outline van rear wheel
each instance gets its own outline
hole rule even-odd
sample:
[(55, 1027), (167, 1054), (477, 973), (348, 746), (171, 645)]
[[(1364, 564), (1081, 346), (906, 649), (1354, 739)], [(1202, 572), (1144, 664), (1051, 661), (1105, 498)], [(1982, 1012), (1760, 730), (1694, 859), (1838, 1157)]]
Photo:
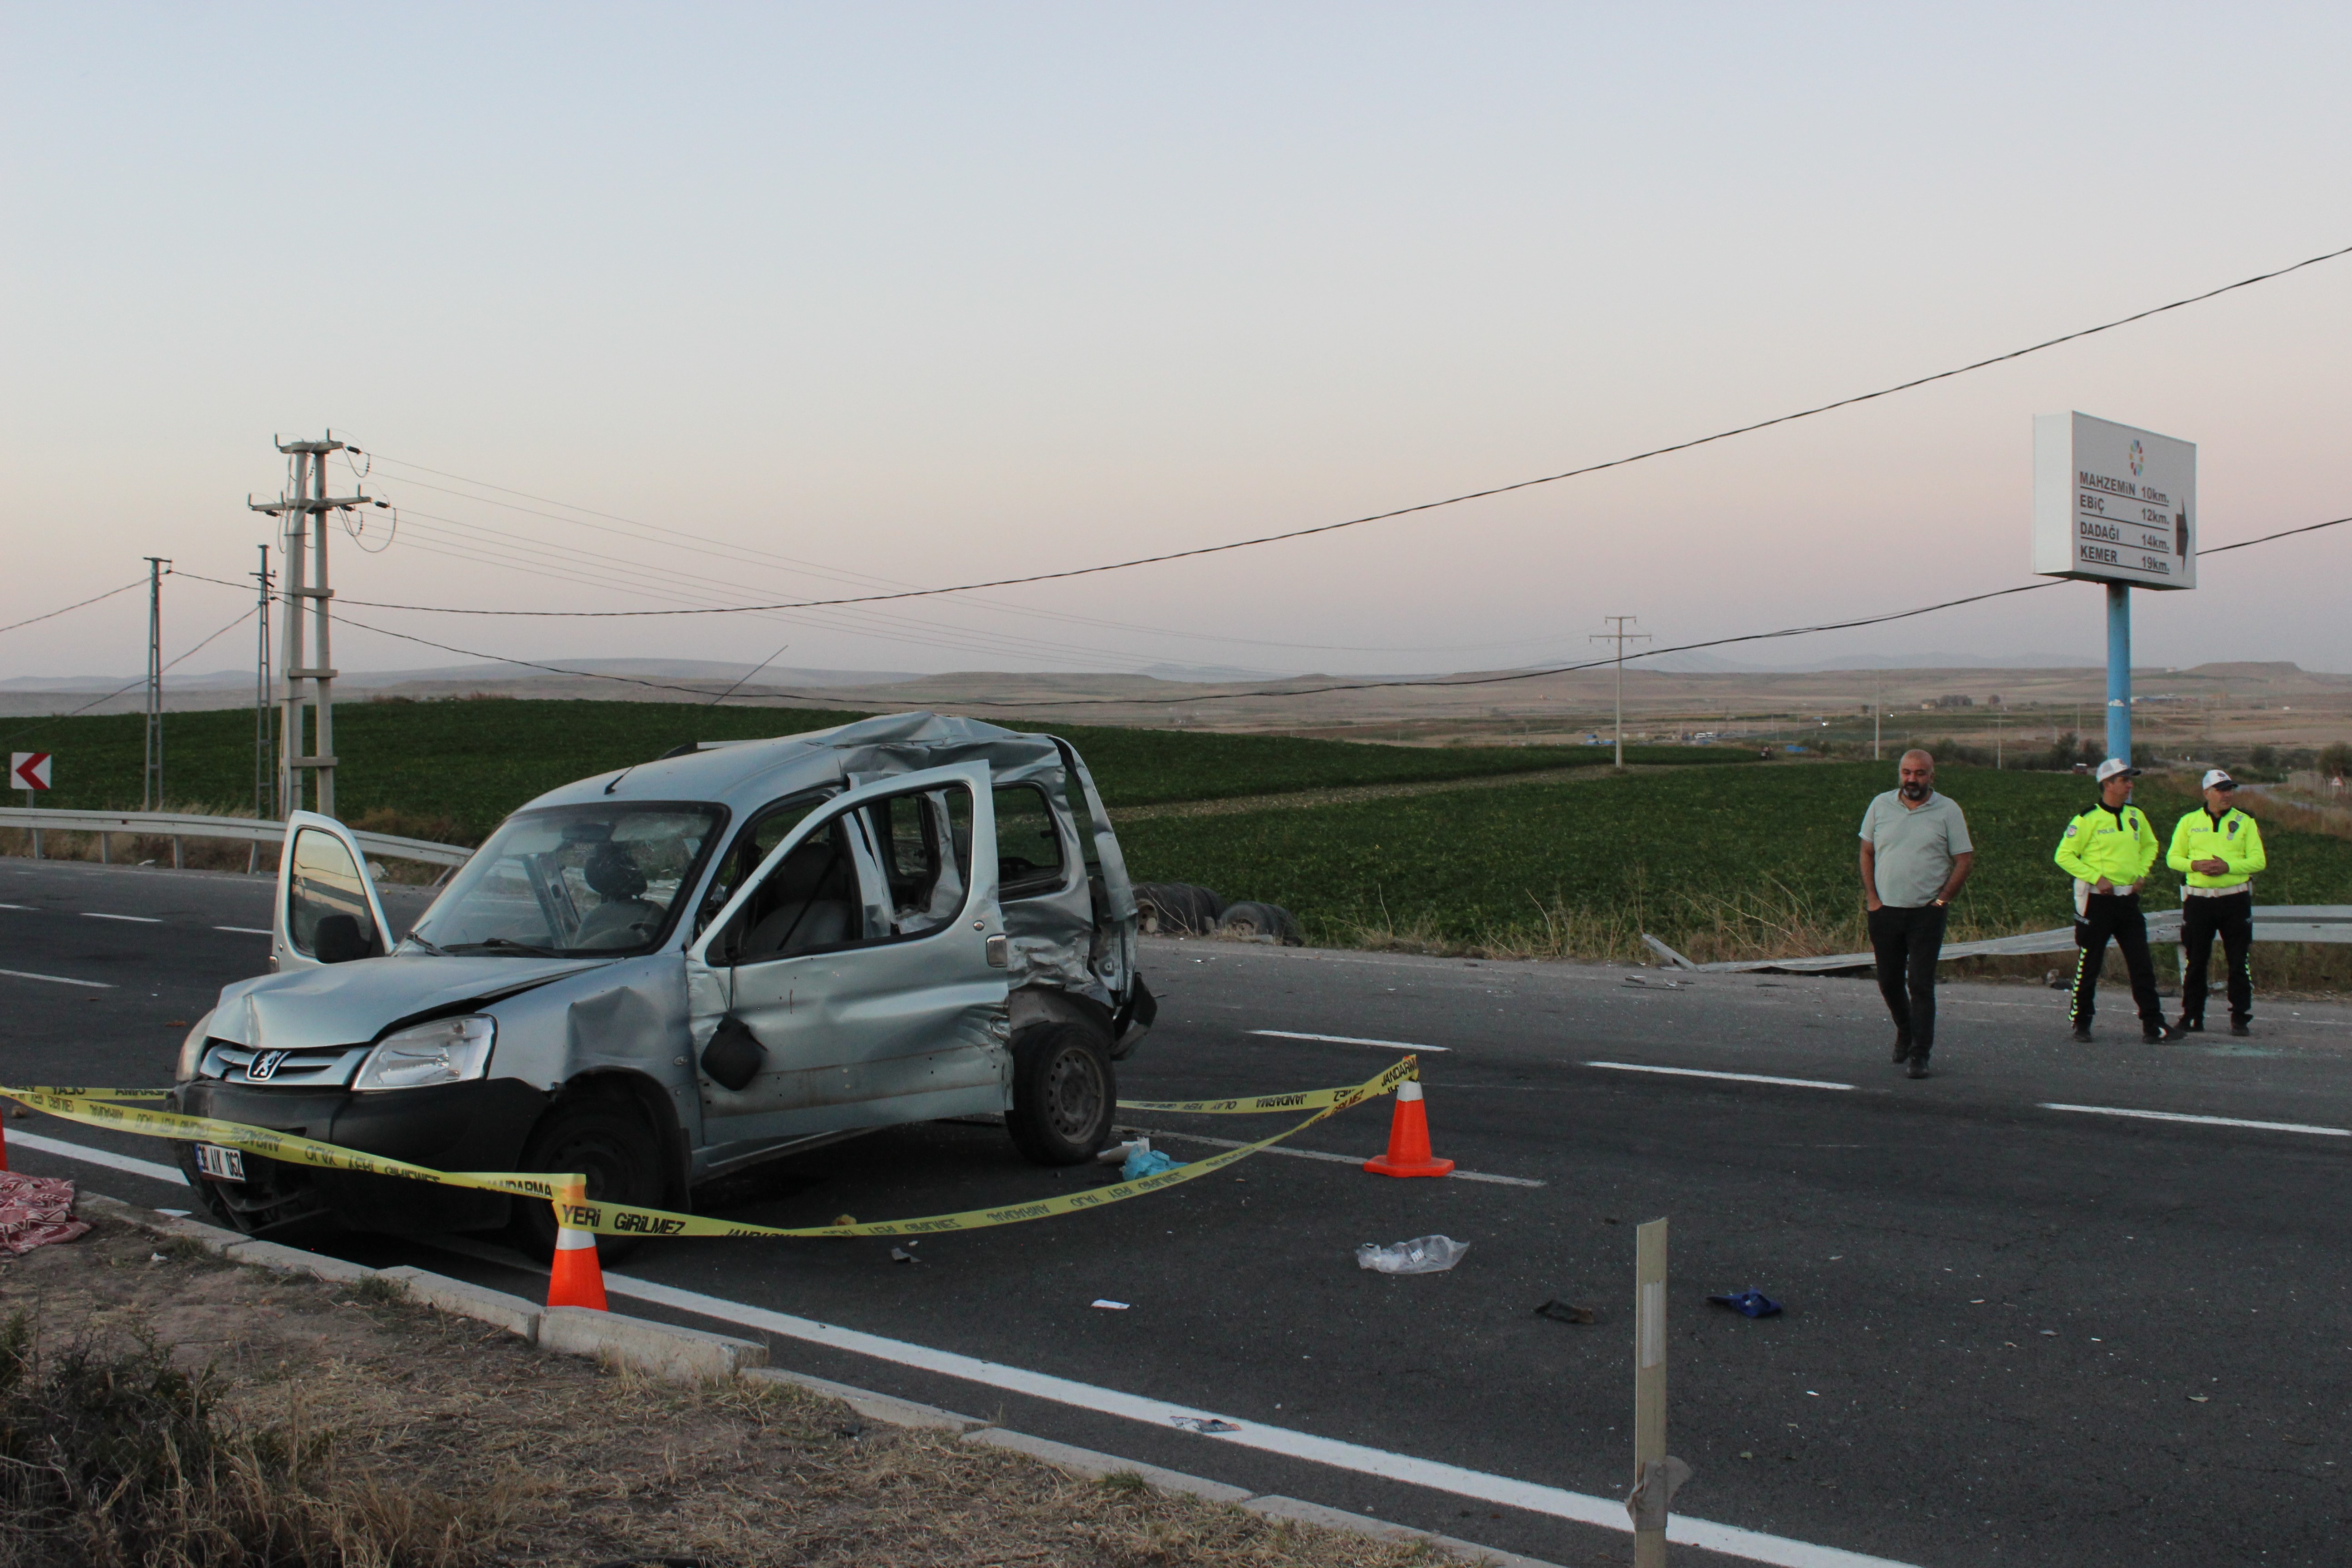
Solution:
[(1094, 1031), (1078, 1023), (1056, 1021), (1024, 1029), (1013, 1038), (1013, 1094), (1005, 1126), (1018, 1150), (1031, 1163), (1063, 1167), (1087, 1162), (1109, 1141), (1116, 1108), (1116, 1083), (1107, 1043)]
[[(583, 1096), (555, 1107), (533, 1133), (525, 1149), (520, 1169), (532, 1173), (581, 1173), (585, 1177), (588, 1200), (643, 1206), (660, 1206), (664, 1197), (660, 1142), (638, 1105), (623, 1095), (605, 1093)], [(513, 1201), (514, 1226), (526, 1247), (536, 1257), (552, 1257), (557, 1230), (551, 1204), (518, 1195)], [(599, 1236), (597, 1245), (600, 1262), (610, 1263), (639, 1247), (638, 1238)]]

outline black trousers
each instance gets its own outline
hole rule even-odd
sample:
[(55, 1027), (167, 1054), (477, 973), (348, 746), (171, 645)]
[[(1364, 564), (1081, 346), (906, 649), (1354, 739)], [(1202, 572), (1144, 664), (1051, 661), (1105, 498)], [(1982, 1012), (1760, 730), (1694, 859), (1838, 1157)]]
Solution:
[(1878, 984), (1898, 1033), (1909, 1038), (1914, 1055), (1925, 1058), (1932, 1049), (1935, 1026), (1935, 986), (1937, 963), (1948, 910), (1932, 905), (1912, 908), (1885, 905), (1866, 914)]
[(2252, 935), (2252, 895), (2250, 890), (2221, 897), (2187, 897), (2183, 899), (2182, 944), (2187, 971), (2182, 988), (2182, 1016), (2186, 1021), (2203, 1022), (2212, 943), (2217, 933), (2223, 943), (2227, 970), (2227, 993), (2231, 1020), (2244, 1023), (2252, 1014), (2252, 984), (2249, 958)]
[(2164, 1020), (2147, 939), (2146, 923), (2137, 892), (2127, 895), (2090, 893), (2084, 913), (2078, 917), (2074, 929), (2078, 948), (2078, 965), (2073, 993), (2073, 1020), (2077, 1027), (2088, 1027), (2095, 1015), (2095, 994), (2108, 942), (2112, 939), (2125, 959), (2134, 997), (2144, 1027), (2161, 1030)]

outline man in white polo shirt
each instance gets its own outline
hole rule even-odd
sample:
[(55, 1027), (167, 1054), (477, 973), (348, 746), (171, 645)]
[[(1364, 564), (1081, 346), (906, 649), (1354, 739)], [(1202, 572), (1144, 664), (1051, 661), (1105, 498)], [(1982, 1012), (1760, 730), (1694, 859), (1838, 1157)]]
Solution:
[(1934, 790), (1935, 761), (1926, 751), (1907, 751), (1899, 761), (1899, 786), (1874, 798), (1861, 825), (1860, 872), (1878, 982), (1896, 1029), (1893, 1060), (1907, 1065), (1908, 1078), (1926, 1079), (1934, 1041), (1936, 974), (1949, 903), (1969, 879), (1974, 852), (1961, 808)]

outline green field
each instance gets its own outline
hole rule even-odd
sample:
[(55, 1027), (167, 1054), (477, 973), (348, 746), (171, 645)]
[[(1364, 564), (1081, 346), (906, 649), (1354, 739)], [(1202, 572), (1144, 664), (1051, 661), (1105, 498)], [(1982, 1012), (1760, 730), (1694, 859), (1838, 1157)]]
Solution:
[[(1856, 865), (1858, 825), (1871, 796), (1894, 784), (1892, 764), (1820, 763), (1763, 768), (1723, 768), (1462, 791), (1297, 810), (1146, 820), (1120, 828), (1129, 863), (1138, 879), (1198, 881), (1227, 898), (1265, 900), (1290, 907), (1313, 942), (1589, 956), (1641, 956), (1640, 931), (1651, 931), (1698, 960), (1859, 950), (1864, 945)], [(1966, 810), (1978, 851), (1975, 876), (1956, 907), (1952, 939), (2060, 926), (2072, 920), (2068, 880), (2050, 859), (2065, 823), (2090, 802), (2088, 783), (2074, 775), (1947, 768), (1937, 784)], [(2265, 833), (2273, 869), (2260, 879), (2264, 903), (2352, 903), (2352, 840), (2278, 830)], [(2150, 788), (2142, 795), (2163, 839), (2191, 801)], [(2169, 905), (2179, 879), (2159, 862), (2149, 906)]]
[[(718, 708), (681, 704), (502, 700), (359, 702), (336, 706), (339, 808), (349, 819), (414, 836), (475, 843), (509, 812), (539, 794), (573, 780), (648, 759), (684, 742), (788, 734), (848, 721), (860, 714), (820, 710)], [(1059, 725), (1031, 726), (1073, 740), (1114, 807), (1357, 785), (1472, 778), (1604, 763), (1608, 753), (1589, 746), (1412, 748), (1322, 740)], [(50, 750), (58, 758), (47, 805), (59, 809), (134, 809), (140, 805), (143, 718), (128, 714), (0, 722), (13, 750)], [(165, 794), (176, 808), (249, 809), (252, 801), (253, 719), (249, 710), (167, 714), (165, 721)], [(1644, 764), (1755, 761), (1747, 749), (1629, 747), (1627, 761)]]

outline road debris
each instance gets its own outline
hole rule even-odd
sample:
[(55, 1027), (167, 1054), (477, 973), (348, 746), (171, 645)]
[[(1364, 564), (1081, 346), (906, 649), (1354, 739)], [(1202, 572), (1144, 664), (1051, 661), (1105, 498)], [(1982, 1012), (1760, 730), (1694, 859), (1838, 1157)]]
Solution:
[(1470, 1248), (1470, 1245), (1439, 1235), (1417, 1238), (1384, 1247), (1373, 1243), (1360, 1244), (1355, 1254), (1360, 1268), (1390, 1274), (1419, 1274), (1450, 1270)]
[(70, 1180), (11, 1173), (0, 1165), (0, 1251), (20, 1257), (49, 1243), (72, 1241), (89, 1232), (90, 1226), (73, 1217), (76, 1187)]
[(1594, 1309), (1574, 1304), (1556, 1298), (1548, 1300), (1534, 1310), (1536, 1315), (1552, 1320), (1575, 1325), (1593, 1325), (1600, 1321)]
[(1737, 1293), (1709, 1295), (1706, 1299), (1711, 1302), (1725, 1306), (1752, 1319), (1779, 1315), (1783, 1310), (1781, 1304), (1764, 1295), (1761, 1291), (1751, 1288)]
[(1175, 1161), (1163, 1152), (1151, 1149), (1147, 1144), (1129, 1156), (1119, 1171), (1123, 1181), (1133, 1181), (1179, 1168), (1182, 1163)]
[(1130, 1310), (1130, 1304), (1108, 1299), (1096, 1299), (1091, 1304), (1093, 1308), (1109, 1310)]

